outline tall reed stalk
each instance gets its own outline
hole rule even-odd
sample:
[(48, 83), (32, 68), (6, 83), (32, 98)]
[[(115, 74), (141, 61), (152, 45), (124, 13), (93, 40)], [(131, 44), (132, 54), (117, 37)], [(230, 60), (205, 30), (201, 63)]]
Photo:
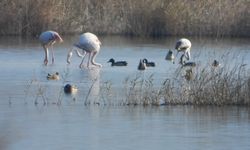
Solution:
[(69, 34), (76, 33), (80, 33), (88, 31), (100, 34), (125, 34), (139, 36), (151, 36), (174, 35), (194, 35), (199, 36), (203, 35), (216, 36), (250, 36), (250, 21), (249, 0), (243, 0), (232, 1), (226, 0), (141, 0), (59, 0), (1, 0), (0, 5), (0, 35), (38, 35), (45, 30), (55, 30), (61, 33)]

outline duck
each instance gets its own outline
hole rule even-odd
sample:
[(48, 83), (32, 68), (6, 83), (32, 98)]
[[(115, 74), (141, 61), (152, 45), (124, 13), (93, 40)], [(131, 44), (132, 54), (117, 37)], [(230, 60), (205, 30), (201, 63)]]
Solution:
[(174, 58), (175, 58), (172, 50), (169, 50), (165, 58), (165, 60), (168, 60), (173, 62), (174, 64)]
[(47, 80), (59, 80), (60, 78), (59, 73), (57, 72), (54, 74), (52, 74), (48, 73), (47, 78)]
[(187, 71), (186, 69), (186, 74), (184, 76), (187, 81), (189, 81), (193, 79), (193, 73), (192, 69), (188, 69)]
[(155, 63), (153, 62), (149, 62), (145, 57), (143, 60), (143, 63), (145, 63), (147, 67), (155, 67)]
[(138, 66), (138, 70), (145, 70), (147, 67), (145, 63), (145, 61), (144, 63), (142, 59), (141, 58)]
[(78, 89), (75, 85), (67, 84), (64, 86), (64, 92), (67, 94), (73, 94), (77, 93)]
[(183, 54), (180, 58), (180, 63), (182, 66), (183, 67), (196, 67), (196, 63), (194, 62), (190, 62), (192, 61), (186, 62), (184, 59), (185, 55)]
[(128, 63), (125, 61), (118, 61), (114, 62), (116, 61), (112, 58), (106, 63), (109, 63), (110, 61), (112, 67), (113, 66), (127, 66)]
[(213, 67), (217, 67), (221, 65), (220, 64), (217, 60), (214, 60), (212, 64)]

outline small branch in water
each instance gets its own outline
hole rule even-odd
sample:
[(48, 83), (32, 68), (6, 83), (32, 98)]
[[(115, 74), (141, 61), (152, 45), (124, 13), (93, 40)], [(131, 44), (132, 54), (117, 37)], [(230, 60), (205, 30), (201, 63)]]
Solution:
[(89, 90), (85, 99), (84, 105), (86, 105), (90, 104), (90, 102), (88, 103), (87, 104), (89, 96), (95, 83), (97, 82), (98, 78), (95, 78), (93, 81), (93, 82), (90, 88), (89, 89)]

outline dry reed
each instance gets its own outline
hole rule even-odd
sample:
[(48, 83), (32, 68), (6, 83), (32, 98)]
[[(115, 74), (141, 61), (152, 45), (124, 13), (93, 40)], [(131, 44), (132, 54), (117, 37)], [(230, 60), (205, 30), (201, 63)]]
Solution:
[(38, 35), (45, 30), (55, 30), (61, 33), (69, 34), (74, 33), (80, 33), (88, 31), (100, 34), (124, 34), (140, 36), (184, 35), (194, 35), (198, 36), (202, 35), (217, 36), (250, 36), (250, 13), (248, 0), (236, 0), (232, 1), (224, 0), (164, 0), (129, 0), (125, 1), (121, 0), (50, 0), (2, 0), (0, 3), (0, 13), (2, 14), (0, 20), (0, 35)]
[(179, 69), (183, 70), (185, 68), (178, 68), (176, 72), (178, 73), (176, 78), (169, 78), (165, 79), (160, 86), (154, 85), (153, 78), (153, 74), (149, 77), (145, 78), (142, 76), (137, 76), (134, 78), (125, 80), (125, 102), (122, 102), (122, 105), (188, 105), (249, 105), (250, 103), (250, 77), (246, 75), (250, 72), (246, 69), (244, 64), (240, 64), (233, 67), (234, 68), (224, 67), (216, 68), (211, 66), (207, 66), (203, 68), (199, 69), (194, 69), (193, 75), (194, 77), (190, 80), (186, 80)]

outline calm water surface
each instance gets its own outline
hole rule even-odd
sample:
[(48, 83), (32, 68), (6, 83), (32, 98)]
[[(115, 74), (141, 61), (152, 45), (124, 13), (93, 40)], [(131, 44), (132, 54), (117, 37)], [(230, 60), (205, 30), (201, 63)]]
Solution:
[[(180, 106), (144, 107), (98, 106), (94, 105), (84, 106), (86, 99), (91, 103), (100, 102), (103, 83), (108, 81), (116, 91), (121, 91), (126, 77), (133, 78), (138, 74), (146, 77), (152, 75), (157, 86), (163, 80), (174, 76), (174, 71), (180, 66), (164, 60), (168, 48), (173, 49), (175, 41), (179, 38), (149, 39), (114, 37), (100, 37), (102, 44), (101, 51), (97, 57), (96, 61), (103, 64), (103, 68), (79, 69), (80, 60), (75, 54), (70, 65), (66, 65), (66, 54), (77, 37), (64, 37), (65, 43), (55, 45), (55, 64), (46, 66), (42, 65), (45, 54), (36, 39), (25, 39), (14, 37), (0, 37), (0, 66), (1, 70), (0, 79), (0, 149), (14, 150), (18, 149), (86, 149), (90, 150), (107, 149), (142, 149), (146, 150), (159, 149), (250, 149), (250, 115), (249, 108), (243, 107), (202, 107)], [(250, 50), (249, 39), (224, 39), (190, 38), (193, 44), (191, 53), (193, 61), (197, 62), (200, 66), (206, 66), (216, 59), (222, 62), (222, 66), (232, 66), (243, 63), (250, 64)], [(143, 58), (147, 58), (152, 61), (158, 65), (143, 72), (137, 71), (138, 61)], [(64, 95), (61, 88), (67, 83), (77, 84), (79, 92), (72, 96)], [(128, 67), (112, 67), (106, 62), (111, 58), (128, 61)], [(59, 81), (47, 81), (46, 75), (57, 71), (60, 73), (63, 79)], [(112, 101), (116, 101), (123, 95), (113, 95)], [(49, 104), (43, 107), (43, 95)], [(62, 104), (58, 106), (54, 104), (60, 100)], [(38, 105), (33, 105), (37, 98)], [(86, 97), (90, 91), (89, 97)]]

